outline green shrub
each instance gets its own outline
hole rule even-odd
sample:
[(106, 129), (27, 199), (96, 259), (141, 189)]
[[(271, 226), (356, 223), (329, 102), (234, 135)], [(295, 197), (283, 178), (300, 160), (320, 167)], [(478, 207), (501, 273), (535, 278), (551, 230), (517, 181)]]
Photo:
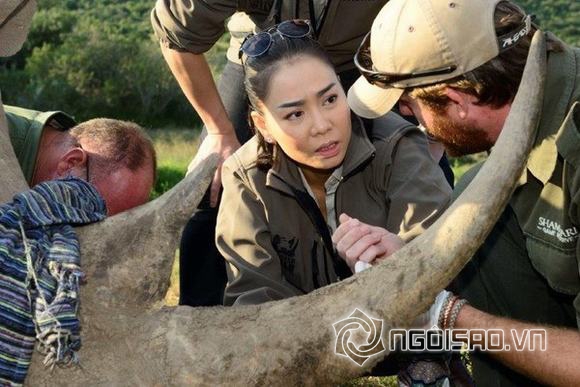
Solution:
[(159, 166), (157, 170), (157, 179), (152, 193), (151, 194), (151, 199), (155, 199), (170, 189), (185, 177), (186, 170), (178, 167), (165, 165), (163, 166)]
[[(80, 121), (100, 116), (132, 120), (148, 126), (176, 125), (192, 127), (199, 126), (200, 120), (184, 96), (162, 57), (158, 42), (154, 37), (148, 16), (154, 2), (143, 0), (116, 1), (104, 0), (86, 0), (68, 1), (39, 0), (38, 9), (33, 21), (28, 39), (22, 50), (15, 56), (0, 60), (0, 82), (4, 103), (42, 110), (65, 110)], [(226, 35), (207, 56), (213, 71), (219, 73), (225, 62)]]

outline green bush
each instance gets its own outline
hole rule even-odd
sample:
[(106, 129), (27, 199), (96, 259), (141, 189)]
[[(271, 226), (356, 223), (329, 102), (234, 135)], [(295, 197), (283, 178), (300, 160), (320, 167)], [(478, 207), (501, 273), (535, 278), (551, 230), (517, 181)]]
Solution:
[(186, 170), (178, 167), (165, 165), (157, 167), (157, 177), (155, 185), (153, 190), (151, 194), (151, 199), (154, 199), (160, 196), (181, 181), (185, 175)]
[[(99, 115), (132, 120), (148, 126), (199, 126), (200, 121), (181, 91), (162, 58), (158, 44), (153, 36), (149, 16), (154, 0), (38, 0), (38, 11), (35, 15), (27, 41), (19, 54), (7, 59), (0, 59), (0, 86), (5, 103), (44, 110), (66, 110), (82, 121)], [(565, 0), (518, 0), (528, 12), (537, 14), (537, 21), (542, 28), (553, 32), (569, 44), (580, 45), (580, 2)], [(214, 74), (219, 74), (224, 64), (228, 38), (226, 34), (206, 56)]]
[[(0, 83), (5, 103), (43, 110), (65, 110), (73, 115), (80, 121), (99, 116), (104, 116), (132, 120), (148, 126), (177, 125), (190, 127), (199, 125), (200, 121), (184, 96), (162, 57), (158, 43), (153, 35), (148, 16), (154, 2), (142, 0), (117, 1), (99, 0), (60, 1), (40, 0), (27, 42), (21, 51), (13, 57), (0, 60)], [(225, 60), (225, 42), (219, 42), (210, 61), (214, 71), (219, 72)]]
[(520, 4), (527, 12), (536, 15), (536, 21), (543, 30), (551, 31), (567, 43), (574, 46), (580, 46), (580, 4), (578, 1), (562, 0), (516, 0), (516, 3)]

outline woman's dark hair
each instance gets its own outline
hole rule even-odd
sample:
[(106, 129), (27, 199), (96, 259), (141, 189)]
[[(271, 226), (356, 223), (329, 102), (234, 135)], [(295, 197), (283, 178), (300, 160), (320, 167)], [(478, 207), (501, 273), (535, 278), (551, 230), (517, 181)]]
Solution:
[(260, 112), (260, 102), (268, 97), (271, 78), (283, 63), (304, 56), (316, 58), (334, 68), (323, 48), (313, 39), (308, 37), (298, 38), (289, 38), (276, 33), (272, 33), (272, 42), (267, 52), (257, 57), (243, 57), (244, 77), (244, 84), (250, 105), (250, 110), (248, 117), (250, 128), (257, 134), (259, 141), (259, 153), (257, 159), (259, 169), (269, 170), (276, 161), (279, 152), (278, 145), (268, 144), (261, 134), (255, 127), (250, 116), (252, 110)]

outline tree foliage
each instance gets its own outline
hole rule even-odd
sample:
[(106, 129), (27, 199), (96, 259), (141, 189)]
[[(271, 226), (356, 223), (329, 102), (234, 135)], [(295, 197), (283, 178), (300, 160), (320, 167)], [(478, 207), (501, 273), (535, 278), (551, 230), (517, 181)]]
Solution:
[(192, 126), (199, 122), (170, 72), (161, 55), (158, 43), (153, 35), (149, 20), (149, 14), (153, 2), (148, 0), (113, 1), (109, 0), (78, 0), (72, 1), (40, 0), (27, 42), (23, 48), (16, 56), (0, 62), (0, 82), (3, 98), (6, 103), (46, 110), (56, 109), (70, 112), (80, 120), (98, 116), (104, 116), (134, 120), (151, 125), (172, 124)]
[(567, 0), (517, 0), (516, 2), (522, 6), (527, 12), (536, 15), (536, 21), (542, 30), (546, 30), (554, 32), (560, 39), (569, 44), (575, 46), (580, 46), (580, 2)]
[[(97, 116), (105, 116), (128, 119), (151, 125), (181, 125), (192, 126), (199, 122), (164, 62), (149, 22), (149, 14), (154, 0), (39, 0), (38, 9), (26, 45), (16, 56), (0, 61), (0, 84), (4, 102), (44, 110), (56, 109), (68, 111), (81, 120)], [(543, 29), (551, 30), (569, 44), (580, 45), (579, 21), (580, 17), (580, 3), (566, 0), (520, 0), (520, 4), (530, 12), (537, 14), (537, 21)], [(225, 59), (225, 36), (213, 52), (212, 64), (214, 72), (218, 72)]]

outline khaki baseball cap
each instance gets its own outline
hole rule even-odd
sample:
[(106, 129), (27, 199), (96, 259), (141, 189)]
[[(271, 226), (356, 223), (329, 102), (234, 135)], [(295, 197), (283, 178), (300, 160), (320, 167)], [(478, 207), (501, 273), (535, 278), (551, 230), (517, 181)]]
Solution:
[(11, 56), (18, 52), (26, 39), (32, 18), (36, 9), (36, 1), (32, 0), (0, 0), (0, 57), (4, 57)]
[(531, 17), (527, 16), (520, 27), (505, 35), (497, 38), (494, 26), (494, 11), (499, 0), (391, 0), (382, 9), (374, 20), (370, 33), (365, 39), (355, 58), (359, 58), (364, 45), (370, 45), (371, 72), (378, 73), (378, 78), (383, 78), (386, 82), (374, 82), (382, 85), (371, 84), (364, 76), (365, 72), (357, 61), (357, 65), (363, 74), (348, 91), (348, 101), (352, 110), (362, 117), (375, 118), (386, 114), (397, 102), (406, 88), (437, 83), (466, 73), (482, 65), (497, 56), (500, 52), (508, 49), (531, 30)]

